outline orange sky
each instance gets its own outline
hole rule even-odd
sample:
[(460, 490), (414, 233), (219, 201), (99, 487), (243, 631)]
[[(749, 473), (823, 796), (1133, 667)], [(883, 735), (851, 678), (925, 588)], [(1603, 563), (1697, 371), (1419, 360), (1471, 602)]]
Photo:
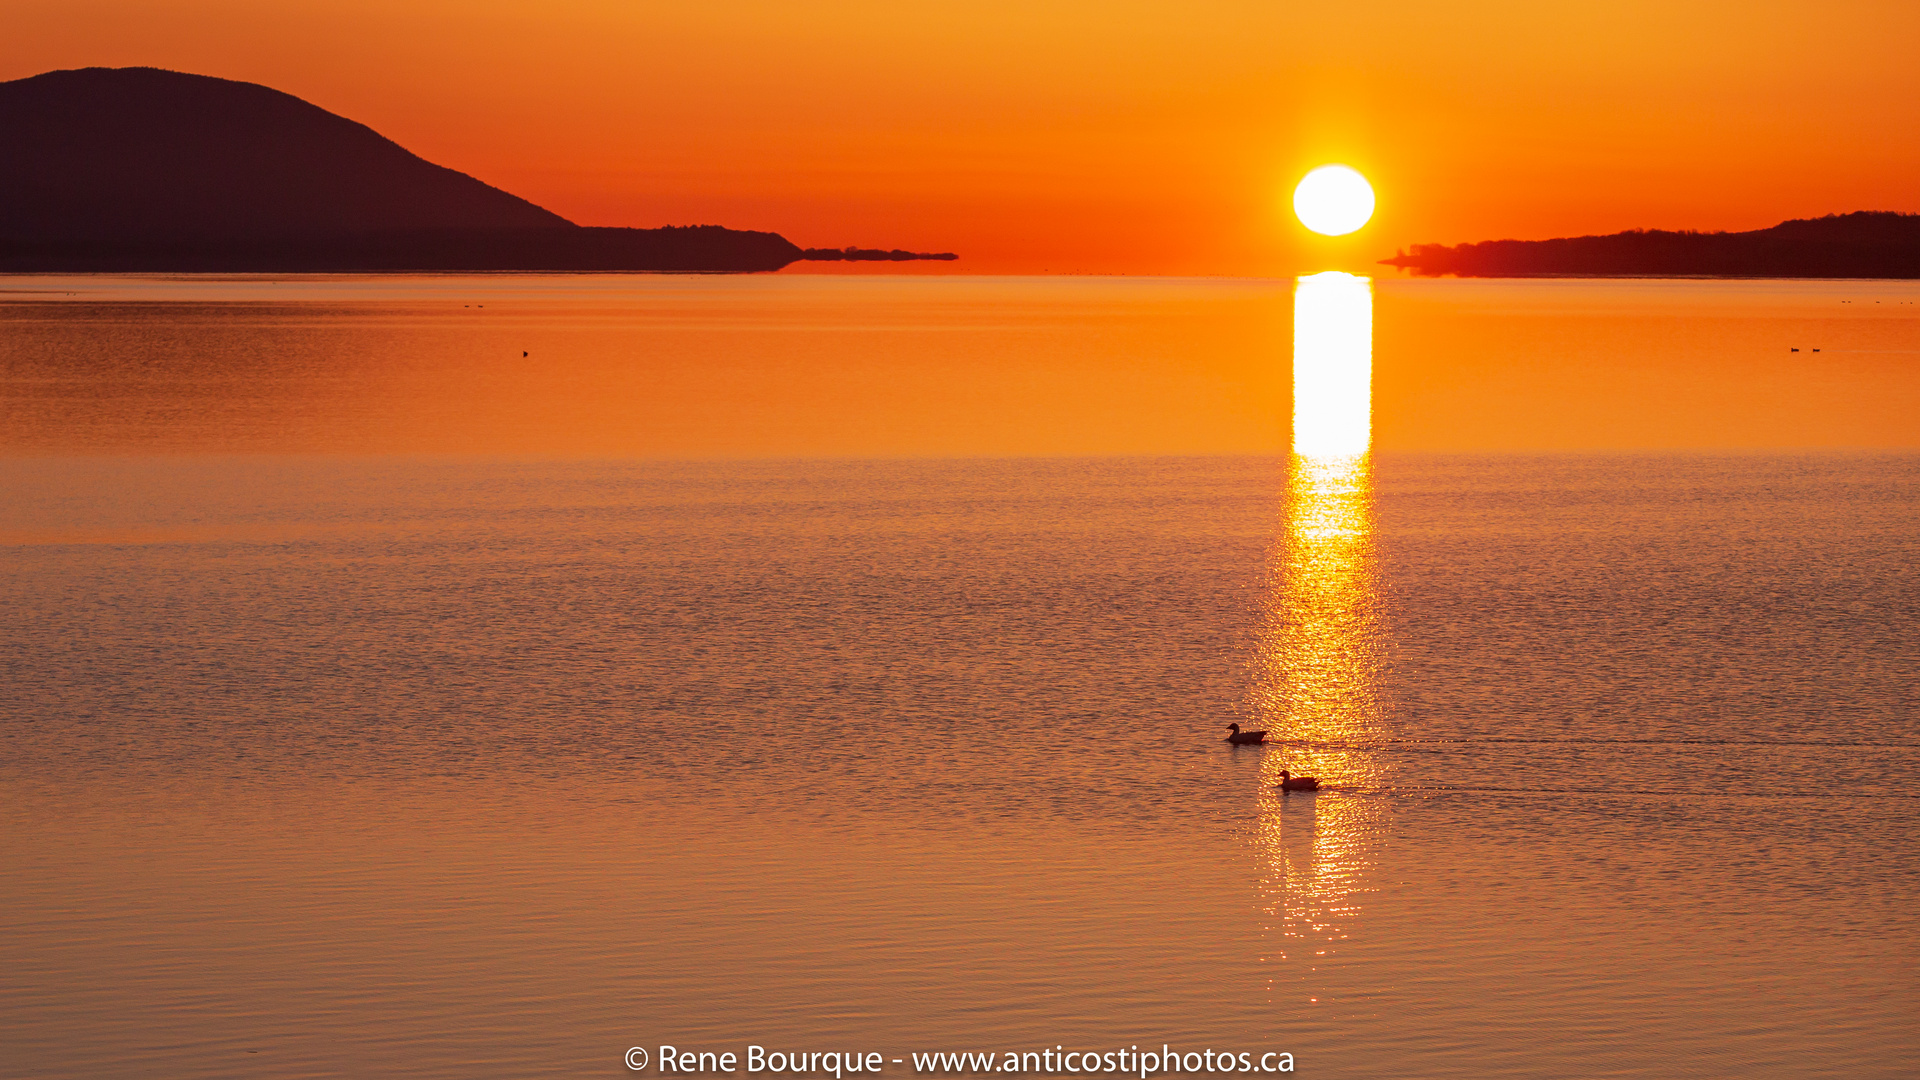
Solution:
[[(276, 1), (7, 0), (0, 79), (84, 65), (153, 65), (268, 84), (365, 123), (432, 161), (460, 169), (588, 225), (716, 224), (777, 230), (802, 245), (876, 245), (960, 251), (954, 270), (1260, 274), (1366, 262), (1411, 242), (1564, 235), (1639, 227), (1737, 229), (1853, 209), (1920, 210), (1920, 5), (1911, 0), (1559, 3), (1530, 0), (1386, 0), (1306, 5), (1267, 1), (719, 0), (670, 4), (631, 0), (280, 0)], [(1372, 177), (1382, 199), (1375, 221), (1352, 240), (1315, 240), (1292, 220), (1286, 196), (1302, 171), (1324, 161), (1347, 161)]]

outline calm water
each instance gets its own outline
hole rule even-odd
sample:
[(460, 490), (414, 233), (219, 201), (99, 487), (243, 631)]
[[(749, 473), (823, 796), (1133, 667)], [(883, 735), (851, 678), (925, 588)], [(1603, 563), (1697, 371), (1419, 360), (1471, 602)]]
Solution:
[[(1308, 1076), (1908, 1077), (1920, 1058), (1920, 637), (1920, 454), (1914, 454), (1915, 313), (1843, 312), (1831, 285), (1362, 283), (1323, 302), (1292, 283), (512, 279), (295, 282), (296, 300), (260, 299), (263, 282), (13, 281), (41, 292), (0, 308), (5, 420), (0, 487), (0, 1058), (11, 1076), (623, 1076), (626, 1047), (878, 1051), (1175, 1048), (1292, 1052)], [(1649, 351), (1606, 371), (1555, 344), (1638, 341)], [(1822, 360), (1778, 364), (1773, 336), (1822, 335)], [(1320, 776), (1319, 795), (1277, 795), (1281, 768)], [(1264, 749), (1219, 742), (1231, 721), (1272, 730)], [(1413, 404), (1476, 399), (1451, 429)], [(1795, 423), (1766, 451), (1754, 410)], [(1607, 450), (1547, 454), (1552, 429)], [(1650, 401), (1637, 381), (1663, 364), (1670, 395)], [(1759, 370), (1713, 397), (1714, 372)]]

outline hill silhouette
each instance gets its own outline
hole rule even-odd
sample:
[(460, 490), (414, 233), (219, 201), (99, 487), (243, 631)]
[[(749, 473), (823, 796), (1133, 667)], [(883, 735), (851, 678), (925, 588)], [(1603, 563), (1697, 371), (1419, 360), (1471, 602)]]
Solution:
[(776, 234), (705, 226), (657, 229), (587, 228), (463, 173), (428, 162), (365, 126), (266, 86), (150, 68), (89, 68), (48, 73), (0, 84), (0, 269), (18, 271), (586, 270), (772, 271), (802, 258), (848, 259), (853, 249), (803, 250)]
[(1863, 211), (1814, 219), (1795, 219), (1763, 230), (1712, 233), (1647, 230), (1537, 241), (1501, 240), (1448, 246), (1436, 244), (1416, 245), (1381, 263), (1412, 269), (1417, 275), (1484, 277), (1565, 276), (1679, 276), (1861, 278), (1920, 278), (1920, 214)]

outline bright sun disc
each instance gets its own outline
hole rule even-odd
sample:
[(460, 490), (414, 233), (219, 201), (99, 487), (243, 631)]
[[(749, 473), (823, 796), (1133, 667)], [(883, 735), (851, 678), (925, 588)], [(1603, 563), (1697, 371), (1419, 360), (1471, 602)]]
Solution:
[(1328, 236), (1346, 235), (1362, 227), (1371, 217), (1375, 208), (1375, 195), (1368, 181), (1357, 171), (1347, 166), (1335, 164), (1315, 168), (1302, 179), (1294, 192), (1293, 203), (1298, 218), (1310, 230)]

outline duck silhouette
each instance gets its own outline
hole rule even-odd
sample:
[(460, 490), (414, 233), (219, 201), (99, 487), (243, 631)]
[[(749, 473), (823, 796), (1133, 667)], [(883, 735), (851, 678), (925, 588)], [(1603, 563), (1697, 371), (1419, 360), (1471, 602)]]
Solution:
[(1282, 770), (1280, 789), (1287, 792), (1296, 791), (1319, 791), (1320, 783), (1317, 778), (1309, 777), (1295, 777), (1287, 770)]
[(1262, 744), (1267, 734), (1266, 730), (1250, 731), (1242, 731), (1237, 723), (1228, 725), (1232, 732), (1225, 741), (1237, 745)]

